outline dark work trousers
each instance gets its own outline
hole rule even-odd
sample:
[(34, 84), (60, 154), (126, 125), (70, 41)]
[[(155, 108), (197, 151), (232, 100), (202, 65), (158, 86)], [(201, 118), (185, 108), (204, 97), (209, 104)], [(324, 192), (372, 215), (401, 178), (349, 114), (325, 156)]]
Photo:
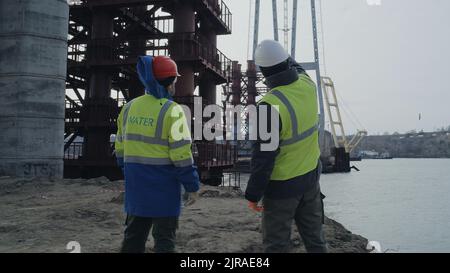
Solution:
[(284, 253), (289, 251), (290, 245), (292, 225), (293, 221), (295, 221), (301, 237), (308, 253), (327, 253), (327, 247), (323, 232), (324, 215), (323, 206), (323, 200), (324, 196), (321, 192), (319, 182), (317, 182), (313, 189), (294, 198), (276, 200), (264, 198), (263, 201), (264, 208), (262, 224), (263, 234), (263, 241), (266, 253)]
[(124, 234), (124, 238), (121, 250), (122, 253), (145, 253), (145, 245), (149, 235), (150, 230), (152, 230), (152, 235), (155, 242), (155, 253), (174, 253), (175, 249), (176, 231), (178, 227), (178, 217), (158, 218), (148, 218), (129, 215), (128, 214), (126, 222), (126, 228)]

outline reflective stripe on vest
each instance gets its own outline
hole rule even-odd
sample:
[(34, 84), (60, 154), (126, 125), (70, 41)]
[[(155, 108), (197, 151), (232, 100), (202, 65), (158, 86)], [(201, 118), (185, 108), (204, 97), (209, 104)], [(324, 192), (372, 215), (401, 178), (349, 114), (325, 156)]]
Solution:
[(171, 143), (168, 143), (168, 141), (164, 139), (159, 139), (155, 137), (143, 136), (144, 135), (134, 134), (126, 134), (124, 138), (124, 140), (141, 142), (147, 144), (159, 145), (164, 146), (168, 146), (172, 149), (176, 149), (192, 143), (190, 140), (182, 140)]
[(162, 139), (163, 127), (164, 120), (165, 116), (173, 102), (171, 101), (167, 101), (162, 108), (159, 114), (156, 129), (155, 138), (160, 139)]
[(183, 147), (183, 146), (192, 144), (192, 141), (190, 140), (179, 140), (181, 141), (172, 142), (174, 143), (169, 143), (170, 150), (171, 149), (175, 149)]
[(172, 164), (176, 167), (185, 167), (190, 166), (194, 164), (194, 161), (192, 157), (184, 160), (176, 161), (172, 161), (168, 158), (152, 158), (148, 157), (132, 156), (125, 156), (124, 160), (128, 163), (146, 164), (149, 165), (172, 165)]
[(298, 128), (298, 124), (297, 117), (295, 113), (295, 111), (292, 105), (283, 93), (277, 90), (272, 90), (271, 94), (278, 98), (286, 107), (289, 113), (291, 122), (292, 132), (292, 136), (290, 139), (282, 140), (280, 142), (280, 146), (284, 146), (291, 145), (304, 140), (311, 136), (316, 132), (318, 131), (318, 124), (317, 124), (300, 134), (299, 135)]
[(190, 166), (194, 164), (194, 161), (192, 157), (184, 160), (176, 161), (172, 161), (172, 164), (177, 167), (186, 167)]
[(159, 139), (155, 137), (143, 136), (144, 135), (134, 134), (125, 134), (125, 135), (124, 139), (130, 141), (135, 141), (144, 143), (149, 144), (154, 144), (158, 145), (167, 146), (168, 145), (167, 140)]
[(164, 119), (170, 107), (174, 103), (171, 101), (167, 101), (163, 106), (158, 116), (158, 118), (155, 133), (155, 137), (146, 136), (137, 134), (124, 134), (126, 131), (126, 126), (128, 119), (128, 114), (131, 107), (132, 101), (125, 106), (124, 114), (123, 119), (123, 129), (122, 131), (124, 135), (119, 137), (119, 141), (127, 140), (141, 142), (147, 144), (152, 144), (156, 145), (167, 146), (172, 149), (176, 149), (192, 143), (191, 140), (182, 140), (171, 143), (169, 143), (167, 139), (162, 138), (164, 123)]
[(128, 163), (146, 164), (151, 165), (171, 165), (172, 163), (172, 161), (168, 158), (152, 158), (148, 157), (132, 156), (125, 156), (124, 159), (125, 162)]
[(131, 105), (133, 102), (133, 100), (124, 106), (125, 107), (124, 112), (123, 118), (122, 131), (122, 141), (124, 138), (123, 134), (124, 135), (126, 131), (126, 127), (128, 119), (128, 114), (131, 107)]

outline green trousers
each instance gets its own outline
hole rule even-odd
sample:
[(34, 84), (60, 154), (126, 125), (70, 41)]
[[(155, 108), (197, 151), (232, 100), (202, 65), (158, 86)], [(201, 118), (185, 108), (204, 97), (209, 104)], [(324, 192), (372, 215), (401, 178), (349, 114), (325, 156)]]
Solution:
[(155, 244), (155, 253), (174, 253), (175, 249), (176, 231), (178, 227), (178, 218), (174, 217), (164, 218), (148, 218), (129, 215), (128, 214), (126, 222), (126, 228), (124, 234), (124, 239), (122, 244), (121, 253), (145, 253), (145, 245), (151, 229)]
[(301, 237), (305, 245), (307, 252), (312, 253), (327, 253), (327, 247), (323, 232), (324, 215), (323, 204), (324, 195), (320, 192), (320, 184), (317, 182), (315, 187), (307, 192), (294, 198), (274, 200), (265, 198), (263, 200), (264, 209), (262, 225), (263, 233), (263, 241), (266, 253), (284, 253), (289, 251), (291, 237), (292, 223), (295, 222)]

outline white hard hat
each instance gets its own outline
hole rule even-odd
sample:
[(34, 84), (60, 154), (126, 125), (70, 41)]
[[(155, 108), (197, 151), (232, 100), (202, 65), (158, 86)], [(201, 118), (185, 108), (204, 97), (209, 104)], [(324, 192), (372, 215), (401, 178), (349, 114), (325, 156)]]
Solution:
[(283, 47), (280, 43), (274, 40), (263, 40), (258, 46), (255, 52), (255, 62), (257, 66), (264, 67), (271, 67), (281, 63), (285, 61), (290, 57), (287, 51)]

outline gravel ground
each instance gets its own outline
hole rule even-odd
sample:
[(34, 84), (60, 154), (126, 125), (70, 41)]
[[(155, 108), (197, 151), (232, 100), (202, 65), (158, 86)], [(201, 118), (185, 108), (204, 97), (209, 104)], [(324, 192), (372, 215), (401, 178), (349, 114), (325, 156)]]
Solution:
[[(0, 176), (0, 252), (71, 252), (67, 248), (67, 244), (72, 241), (80, 242), (82, 252), (94, 253), (105, 252), (118, 252), (122, 240), (125, 217), (123, 210), (123, 181), (110, 182), (106, 178), (65, 180), (20, 179)], [(180, 228), (177, 234), (177, 252), (206, 253), (245, 253), (262, 252), (260, 225), (260, 215), (249, 210), (241, 192), (230, 188), (214, 188), (204, 186), (201, 191), (201, 198), (196, 204), (184, 210), (180, 220)], [(353, 234), (338, 223), (327, 218), (325, 225), (325, 234), (331, 252), (366, 252), (367, 239)], [(293, 226), (292, 252), (304, 252), (303, 244)], [(153, 240), (149, 237), (148, 252), (152, 252)]]

